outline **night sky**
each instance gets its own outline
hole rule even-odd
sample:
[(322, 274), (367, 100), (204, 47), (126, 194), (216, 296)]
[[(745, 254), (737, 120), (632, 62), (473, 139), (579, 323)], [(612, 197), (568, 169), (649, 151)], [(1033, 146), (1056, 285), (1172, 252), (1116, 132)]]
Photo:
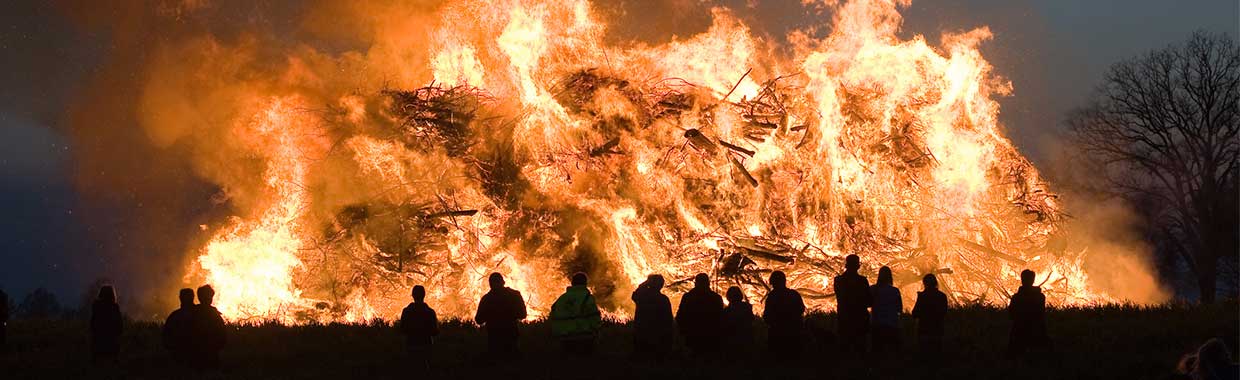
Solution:
[[(95, 22), (99, 15), (84, 16), (72, 4), (6, 1), (0, 16), (0, 210), (0, 288), (18, 299), (35, 287), (48, 287), (71, 307), (89, 283), (99, 278), (111, 279), (120, 289), (145, 287), (180, 275), (189, 241), (152, 243), (146, 236), (188, 236), (201, 219), (215, 211), (206, 199), (216, 190), (192, 176), (185, 162), (142, 162), (156, 149), (141, 143), (140, 126), (113, 122), (90, 127), (119, 129), (108, 142), (95, 140), (81, 126), (90, 124), (92, 112), (129, 113), (103, 105), (69, 112), (71, 105), (110, 80), (108, 76), (139, 75), (117, 68), (115, 55), (131, 51), (136, 47), (118, 48), (108, 25)], [(904, 35), (923, 34), (935, 44), (940, 31), (961, 31), (988, 24), (995, 37), (981, 48), (997, 73), (1013, 81), (1014, 95), (1001, 99), (1001, 119), (1015, 144), (1035, 162), (1044, 163), (1054, 154), (1055, 137), (1066, 112), (1083, 101), (1111, 63), (1185, 40), (1193, 30), (1224, 32), (1235, 38), (1240, 10), (1235, 0), (1092, 0), (995, 1), (991, 0), (920, 0), (905, 12)], [(787, 8), (788, 1), (724, 1), (756, 30), (773, 33), (810, 22), (801, 11)], [(641, 33), (682, 33), (709, 26), (708, 6), (687, 2), (703, 10), (698, 17), (627, 28), (614, 28), (615, 38), (642, 38)], [(128, 143), (120, 160), (139, 164), (110, 167), (131, 169), (109, 173), (90, 162), (83, 150)], [(125, 17), (126, 6), (110, 7), (90, 4), (106, 17)], [(201, 201), (201, 207), (184, 207), (183, 199)], [(150, 196), (164, 190), (178, 193), (176, 197)], [(285, 13), (297, 6), (273, 6)], [(660, 6), (625, 4), (635, 8)], [(127, 103), (119, 101), (114, 108), (123, 108)], [(109, 95), (90, 93), (94, 99)]]

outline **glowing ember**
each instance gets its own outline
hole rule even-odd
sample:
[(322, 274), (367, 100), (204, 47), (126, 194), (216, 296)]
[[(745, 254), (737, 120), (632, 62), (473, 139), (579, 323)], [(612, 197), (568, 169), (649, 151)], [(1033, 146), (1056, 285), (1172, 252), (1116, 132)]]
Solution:
[[(830, 37), (801, 44), (790, 58), (779, 54), (723, 9), (714, 12), (714, 25), (701, 35), (656, 46), (608, 46), (601, 41), (606, 32), (586, 1), (456, 2), (439, 7), (427, 45), (403, 46), (400, 38), (375, 45), (425, 51), (404, 55), (377, 49), (364, 58), (349, 56), (332, 63), (317, 54), (292, 54), (285, 75), (240, 90), (260, 106), (239, 108), (222, 153), (206, 158), (214, 166), (258, 160), (262, 175), (229, 177), (226, 186), (240, 215), (213, 233), (189, 277), (215, 285), (220, 309), (230, 320), (355, 321), (397, 314), (412, 284), (427, 284), (429, 299), (446, 316), (470, 317), (490, 271), (502, 272), (540, 316), (576, 270), (590, 273), (601, 306), (618, 319), (629, 314), (628, 294), (648, 273), (663, 273), (675, 294), (695, 272), (712, 273), (719, 286), (740, 285), (753, 300), (765, 295), (767, 273), (782, 269), (814, 308), (833, 308), (828, 279), (843, 269), (843, 255), (861, 254), (868, 276), (886, 264), (911, 298), (922, 274), (938, 272), (942, 287), (957, 301), (1005, 301), (1024, 267), (1035, 269), (1053, 303), (1074, 304), (1114, 300), (1091, 287), (1083, 265), (1086, 248), (1065, 243), (1062, 208), (1029, 162), (1001, 134), (995, 97), (1010, 92), (1010, 85), (994, 75), (976, 46), (991, 36), (987, 28), (943, 36), (943, 47), (929, 47), (924, 38), (898, 39), (900, 1), (855, 1), (839, 5)], [(386, 90), (356, 91), (372, 81), (338, 83), (321, 77), (371, 60), (379, 69), (394, 56), (416, 57), (400, 64)]]

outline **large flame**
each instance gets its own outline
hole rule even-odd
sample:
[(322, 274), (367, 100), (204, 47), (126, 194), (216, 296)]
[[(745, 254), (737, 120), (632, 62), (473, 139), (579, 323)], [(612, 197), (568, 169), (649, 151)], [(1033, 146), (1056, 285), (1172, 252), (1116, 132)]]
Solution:
[[(187, 279), (214, 284), (220, 309), (229, 320), (354, 321), (396, 314), (413, 284), (427, 284), (432, 302), (447, 316), (470, 316), (491, 271), (503, 272), (539, 316), (564, 286), (569, 272), (587, 271), (603, 306), (617, 317), (627, 315), (627, 294), (651, 272), (668, 276), (674, 296), (696, 272), (712, 273), (719, 288), (737, 284), (753, 299), (762, 299), (771, 270), (783, 270), (814, 308), (833, 308), (829, 279), (840, 272), (845, 254), (860, 254), (869, 275), (888, 265), (909, 298), (923, 274), (935, 273), (955, 301), (1005, 301), (1023, 268), (1033, 268), (1054, 304), (1079, 304), (1117, 300), (1092, 287), (1082, 264), (1088, 248), (1065, 243), (1061, 207), (1033, 167), (1002, 134), (995, 97), (1008, 93), (1011, 85), (996, 76), (976, 46), (991, 37), (987, 28), (942, 36), (942, 46), (931, 47), (922, 36), (898, 39), (901, 0), (856, 0), (837, 6), (830, 36), (817, 41), (802, 36), (795, 48), (777, 49), (721, 8), (707, 32), (661, 45), (605, 45), (606, 28), (586, 1), (454, 1), (436, 8), (425, 31), (379, 23), (375, 46), (368, 54), (347, 53), (336, 58), (298, 48), (276, 78), (235, 75), (248, 102), (236, 107), (221, 153), (203, 158), (212, 167), (255, 161), (264, 169), (221, 180), (241, 214), (215, 230)], [(357, 90), (377, 82), (344, 72), (362, 67), (390, 80), (387, 89)], [(409, 34), (424, 33), (427, 39), (409, 42)]]

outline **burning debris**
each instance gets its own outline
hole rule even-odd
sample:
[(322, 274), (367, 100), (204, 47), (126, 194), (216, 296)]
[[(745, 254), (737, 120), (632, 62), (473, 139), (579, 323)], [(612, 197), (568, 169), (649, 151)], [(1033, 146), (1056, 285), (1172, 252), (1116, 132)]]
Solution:
[[(586, 3), (549, 3), (532, 13), (517, 5), (492, 15), (507, 26), (450, 25), (452, 33), (474, 33), (483, 38), (435, 47), (434, 83), (414, 90), (383, 90), (350, 109), (357, 117), (325, 132), (319, 124), (286, 120), (296, 107), (272, 107), (262, 112), (274, 126), (238, 132), (266, 144), (255, 150), (270, 170), (249, 189), (273, 206), (216, 234), (201, 256), (202, 277), (219, 288), (221, 308), (230, 319), (275, 318), (290, 322), (364, 319), (394, 314), (408, 287), (423, 283), (446, 316), (469, 316), (490, 272), (502, 271), (539, 314), (564, 283), (562, 274), (588, 272), (601, 306), (620, 317), (631, 307), (627, 294), (650, 273), (663, 273), (678, 290), (697, 272), (711, 273), (719, 286), (738, 285), (755, 300), (767, 292), (766, 275), (778, 269), (818, 308), (834, 307), (828, 279), (842, 271), (845, 254), (860, 254), (870, 276), (885, 264), (893, 270), (897, 285), (912, 286), (926, 273), (940, 274), (941, 288), (957, 301), (995, 302), (1005, 296), (1026, 266), (1045, 274), (1048, 296), (1060, 303), (1093, 302), (1109, 298), (1090, 289), (1081, 264), (1085, 250), (1066, 241), (1062, 225), (1067, 217), (1035, 168), (1001, 134), (994, 95), (1002, 92), (976, 48), (985, 30), (948, 40), (948, 46), (932, 50), (923, 40), (901, 41), (893, 34), (899, 18), (892, 3), (853, 1), (840, 6), (863, 8), (821, 45), (789, 61), (765, 66), (746, 29), (725, 15), (704, 35), (662, 46), (606, 47), (596, 38)], [(442, 12), (462, 11), (449, 4)]]
[(391, 112), (398, 119), (397, 132), (400, 140), (413, 149), (428, 151), (437, 146), (443, 147), (451, 158), (466, 155), (477, 139), (473, 124), (478, 115), (479, 110), (488, 99), (482, 90), (465, 85), (446, 87), (433, 84), (409, 91), (389, 90), (382, 91), (381, 95), (388, 97), (391, 102)]

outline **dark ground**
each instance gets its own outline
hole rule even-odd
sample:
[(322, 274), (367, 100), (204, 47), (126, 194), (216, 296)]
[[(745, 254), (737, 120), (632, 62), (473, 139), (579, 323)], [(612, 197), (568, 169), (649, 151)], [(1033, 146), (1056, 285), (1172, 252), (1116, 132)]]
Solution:
[(1048, 313), (1049, 329), (1056, 346), (1055, 352), (1024, 359), (1005, 359), (1002, 353), (1007, 341), (1008, 320), (1003, 310), (980, 306), (950, 310), (945, 346), (946, 360), (937, 368), (917, 358), (909, 343), (913, 341), (911, 321), (905, 321), (905, 347), (900, 356), (884, 360), (842, 360), (828, 343), (834, 324), (834, 314), (815, 314), (809, 320), (815, 331), (801, 360), (780, 363), (766, 356), (764, 327), (756, 326), (757, 345), (751, 353), (735, 359), (693, 360), (678, 346), (673, 358), (662, 365), (630, 360), (631, 332), (627, 325), (605, 324), (595, 356), (575, 362), (560, 353), (544, 322), (524, 326), (521, 343), (524, 354), (520, 360), (500, 364), (488, 363), (480, 354), (485, 348), (485, 337), (470, 324), (446, 322), (438, 339), (430, 376), (415, 372), (408, 363), (401, 339), (393, 328), (383, 325), (249, 326), (230, 329), (230, 347), (223, 353), (224, 370), (213, 373), (185, 373), (171, 365), (159, 341), (159, 323), (135, 322), (126, 325), (120, 363), (95, 366), (90, 361), (84, 321), (11, 321), (9, 325), (10, 350), (0, 358), (0, 378), (244, 378), (251, 379), (314, 378), (352, 379), (412, 378), (579, 379), (608, 378), (640, 379), (661, 378), (823, 378), (1078, 379), (1163, 379), (1172, 374), (1179, 357), (1214, 336), (1237, 338), (1240, 312), (1236, 300), (1208, 306), (1109, 307), (1060, 309)]

